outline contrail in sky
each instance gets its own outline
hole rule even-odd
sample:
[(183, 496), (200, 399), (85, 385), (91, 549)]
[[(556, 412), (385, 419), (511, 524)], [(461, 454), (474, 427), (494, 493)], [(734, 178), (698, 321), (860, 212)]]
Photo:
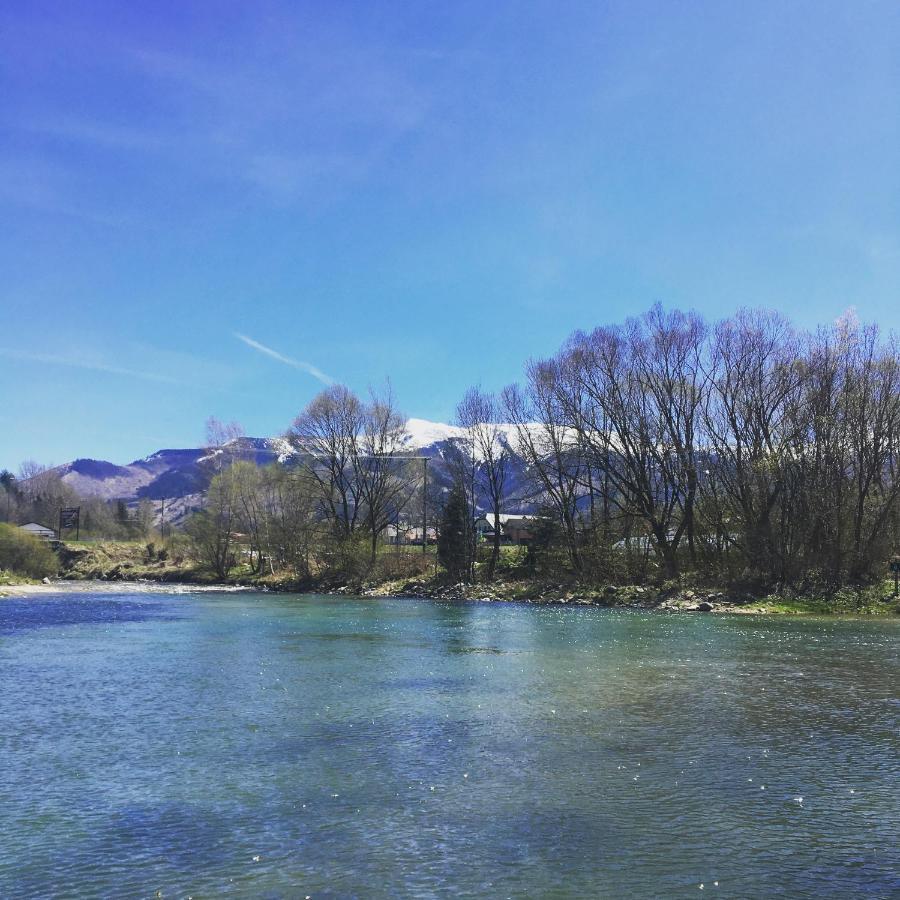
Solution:
[(179, 384), (178, 380), (166, 374), (128, 369), (92, 360), (41, 353), (34, 353), (4, 348), (0, 348), (0, 356), (25, 361), (36, 362), (51, 365), (56, 365), (123, 376), (164, 383)]
[(335, 380), (310, 363), (305, 361), (292, 359), (265, 345), (241, 333), (233, 332), (234, 336), (251, 348), (284, 364), (308, 373), (327, 386), (333, 384)]

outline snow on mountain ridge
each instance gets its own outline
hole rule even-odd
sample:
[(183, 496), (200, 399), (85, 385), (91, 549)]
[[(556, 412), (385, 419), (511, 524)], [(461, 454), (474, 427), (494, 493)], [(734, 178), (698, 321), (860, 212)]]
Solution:
[(409, 418), (407, 422), (407, 430), (410, 436), (409, 445), (415, 448), (422, 448), (430, 446), (441, 441), (463, 437), (465, 430), (459, 427), (418, 418)]
[[(446, 440), (464, 438), (467, 430), (461, 427), (417, 418), (410, 418), (407, 422), (407, 429), (410, 435), (409, 447), (414, 448), (424, 448)], [(510, 446), (515, 447), (517, 440), (517, 425), (510, 423), (500, 423), (496, 426), (505, 440)], [(535, 423), (526, 427), (530, 429), (539, 427)]]
[[(223, 449), (196, 448), (192, 449), (162, 449), (122, 467), (100, 460), (78, 460), (56, 468), (56, 472), (82, 496), (108, 499), (175, 498), (198, 494), (205, 490), (212, 472), (206, 462)], [(405, 453), (443, 460), (449, 443), (464, 437), (466, 432), (461, 427), (419, 418), (412, 418), (407, 421), (408, 440), (405, 446)], [(238, 457), (262, 464), (275, 461), (286, 464), (296, 453), (285, 437), (261, 438), (243, 437), (229, 442), (228, 449)], [(499, 428), (515, 454), (517, 443), (515, 425), (503, 424)]]

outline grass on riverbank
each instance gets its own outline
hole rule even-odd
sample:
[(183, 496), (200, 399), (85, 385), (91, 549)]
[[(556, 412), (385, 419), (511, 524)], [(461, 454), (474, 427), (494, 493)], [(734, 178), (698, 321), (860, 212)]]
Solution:
[(70, 580), (131, 580), (180, 581), (210, 583), (215, 581), (184, 553), (174, 549), (145, 542), (127, 541), (73, 542), (65, 542), (60, 551), (61, 577)]
[[(714, 611), (759, 612), (787, 615), (844, 615), (895, 616), (900, 614), (899, 601), (883, 602), (894, 593), (892, 580), (880, 585), (805, 596), (770, 595), (764, 596), (742, 594), (713, 586), (691, 583), (688, 579), (659, 586), (639, 585), (585, 584), (563, 580), (529, 577), (516, 565), (503, 565), (493, 583), (453, 584), (437, 568), (433, 552), (391, 551), (380, 555), (376, 570), (360, 582), (324, 577), (300, 580), (291, 572), (253, 574), (246, 565), (234, 568), (224, 583), (252, 586), (278, 591), (335, 591), (373, 596), (412, 595), (451, 600), (481, 600), (626, 607), (630, 606), (666, 610), (690, 610), (710, 606)], [(223, 582), (191, 558), (178, 544), (152, 548), (141, 542), (106, 541), (93, 543), (67, 542), (61, 552), (63, 579), (118, 581), (145, 580), (213, 585)]]
[(893, 616), (900, 615), (900, 599), (893, 596), (893, 581), (887, 579), (881, 584), (858, 589), (844, 588), (826, 596), (798, 597), (793, 598), (774, 595), (764, 598), (763, 602), (768, 612), (779, 614), (851, 615), (868, 615)]

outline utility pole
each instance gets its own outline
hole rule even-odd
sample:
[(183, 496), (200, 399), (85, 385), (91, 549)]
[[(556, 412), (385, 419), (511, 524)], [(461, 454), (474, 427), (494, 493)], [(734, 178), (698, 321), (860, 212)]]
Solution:
[(423, 455), (423, 517), (422, 521), (423, 525), (423, 554), (427, 552), (427, 470), (428, 458)]

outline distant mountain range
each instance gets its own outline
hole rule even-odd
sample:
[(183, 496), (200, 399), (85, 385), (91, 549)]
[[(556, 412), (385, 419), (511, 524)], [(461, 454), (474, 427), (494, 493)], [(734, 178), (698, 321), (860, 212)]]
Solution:
[[(55, 468), (55, 472), (82, 497), (92, 497), (109, 500), (116, 499), (132, 500), (149, 499), (153, 500), (174, 499), (203, 492), (209, 484), (209, 471), (200, 464), (210, 454), (207, 448), (191, 449), (164, 449), (144, 458), (123, 466), (100, 460), (79, 459)], [(273, 462), (278, 458), (277, 441), (253, 438), (241, 438), (239, 456), (262, 465)]]
[[(82, 497), (135, 502), (145, 499), (160, 504), (164, 502), (176, 521), (192, 509), (199, 506), (210, 479), (210, 467), (202, 465), (211, 453), (207, 448), (164, 449), (123, 466), (101, 460), (81, 459), (56, 467), (54, 471)], [(407, 424), (410, 435), (409, 451), (430, 458), (429, 479), (442, 487), (449, 487), (450, 478), (445, 458), (452, 441), (462, 435), (462, 429), (450, 425), (411, 418)], [(264, 465), (289, 458), (289, 449), (282, 438), (244, 438), (232, 443), (232, 453), (237, 445), (236, 457)], [(527, 473), (524, 461), (514, 454), (509, 467), (508, 485), (511, 499), (506, 512), (531, 512), (535, 504), (526, 497), (525, 477)], [(513, 426), (505, 426), (512, 447)]]

